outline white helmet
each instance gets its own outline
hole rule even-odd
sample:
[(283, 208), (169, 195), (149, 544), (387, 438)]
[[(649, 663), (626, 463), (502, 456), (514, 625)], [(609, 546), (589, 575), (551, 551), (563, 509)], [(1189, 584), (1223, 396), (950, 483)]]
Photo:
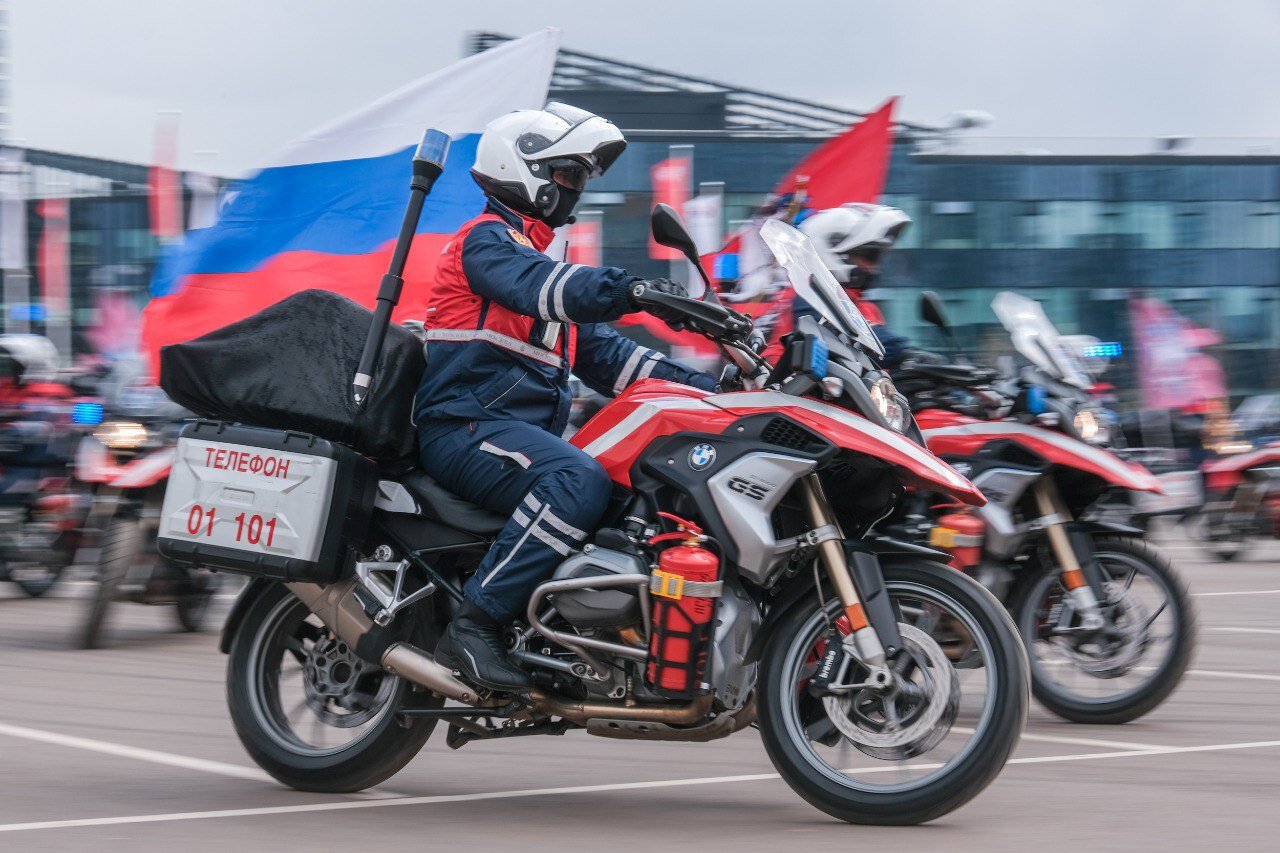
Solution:
[(551, 101), (543, 110), (520, 110), (500, 117), (487, 125), (479, 142), (472, 175), (487, 193), (517, 210), (544, 220), (554, 228), (564, 223), (589, 179), (603, 174), (626, 148), (626, 142), (620, 130), (608, 120), (582, 109)]
[(3, 368), (20, 384), (51, 381), (56, 378), (59, 358), (58, 350), (51, 340), (43, 336), (32, 334), (2, 334), (0, 338), (0, 358), (8, 362)]
[(888, 206), (863, 203), (849, 203), (838, 207), (813, 213), (798, 226), (800, 231), (809, 237), (822, 260), (837, 279), (847, 286), (865, 288), (878, 272), (880, 254), (892, 246), (903, 231), (913, 221), (902, 210)]

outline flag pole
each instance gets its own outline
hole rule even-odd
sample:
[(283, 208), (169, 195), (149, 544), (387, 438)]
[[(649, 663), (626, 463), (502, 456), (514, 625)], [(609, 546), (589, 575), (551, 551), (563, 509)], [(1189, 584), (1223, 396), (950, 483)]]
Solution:
[(413, 175), (410, 188), (410, 198), (387, 272), (381, 280), (372, 322), (358, 368), (352, 383), (353, 398), (358, 410), (363, 407), (367, 398), (392, 312), (400, 297), (404, 282), (402, 276), (425, 201), (443, 170), (451, 140), (448, 134), (436, 129), (428, 129), (424, 135), (413, 157)]

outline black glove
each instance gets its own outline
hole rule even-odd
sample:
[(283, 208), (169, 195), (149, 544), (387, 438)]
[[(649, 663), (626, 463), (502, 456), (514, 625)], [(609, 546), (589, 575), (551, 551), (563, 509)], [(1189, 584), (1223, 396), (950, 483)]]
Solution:
[[(642, 304), (636, 303), (633, 297), (632, 304), (636, 310), (646, 311), (664, 322), (673, 329), (677, 331), (685, 331), (690, 327), (687, 321), (687, 316), (680, 310), (657, 304), (646, 303)], [(688, 293), (683, 285), (678, 282), (664, 278), (643, 281), (646, 290), (652, 293), (667, 294), (680, 297), (688, 297)]]

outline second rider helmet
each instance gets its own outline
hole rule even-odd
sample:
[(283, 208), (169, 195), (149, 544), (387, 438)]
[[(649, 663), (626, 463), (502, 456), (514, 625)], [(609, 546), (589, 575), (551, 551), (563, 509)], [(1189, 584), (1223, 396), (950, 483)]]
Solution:
[(866, 289), (878, 274), (882, 253), (893, 245), (912, 219), (899, 209), (879, 204), (851, 203), (813, 213), (799, 225), (799, 230), (809, 237), (823, 262), (846, 288)]

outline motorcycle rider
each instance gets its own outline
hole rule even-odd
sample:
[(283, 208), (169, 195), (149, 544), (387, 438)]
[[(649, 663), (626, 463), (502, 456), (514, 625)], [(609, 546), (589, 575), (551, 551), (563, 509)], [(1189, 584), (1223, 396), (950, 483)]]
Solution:
[[(622, 133), (606, 118), (554, 101), (542, 110), (515, 111), (489, 123), (480, 139), (472, 175), (488, 199), (483, 213), (463, 225), (441, 252), (424, 323), (428, 367), (413, 404), (423, 469), (443, 485), (471, 502), (510, 517), (464, 590), (465, 600), (436, 648), (437, 659), (489, 689), (519, 691), (533, 686), (529, 675), (506, 658), (505, 628), (524, 611), (532, 591), (594, 529), (606, 507), (612, 483), (599, 462), (560, 438), (570, 414), (569, 372), (607, 396), (619, 393), (633, 382), (650, 376), (713, 390), (717, 381), (620, 336), (605, 323), (641, 309), (631, 300), (631, 288), (642, 280), (619, 269), (558, 262), (544, 254), (557, 227), (572, 221), (571, 214), (588, 180), (603, 174), (627, 146)], [(644, 282), (651, 289), (684, 296), (680, 284), (662, 279)], [(679, 316), (653, 309), (659, 318), (678, 326)]]
[[(809, 237), (823, 262), (841, 284), (867, 321), (876, 328), (876, 333), (885, 349), (884, 367), (896, 367), (907, 354), (907, 339), (890, 331), (879, 308), (863, 295), (878, 277), (884, 253), (892, 247), (911, 222), (910, 217), (899, 209), (879, 204), (849, 203), (841, 206), (811, 213), (798, 224), (797, 229)], [(811, 306), (788, 290), (777, 310), (777, 319), (765, 357), (775, 363), (782, 350), (781, 338), (792, 331), (799, 317), (816, 315)]]

